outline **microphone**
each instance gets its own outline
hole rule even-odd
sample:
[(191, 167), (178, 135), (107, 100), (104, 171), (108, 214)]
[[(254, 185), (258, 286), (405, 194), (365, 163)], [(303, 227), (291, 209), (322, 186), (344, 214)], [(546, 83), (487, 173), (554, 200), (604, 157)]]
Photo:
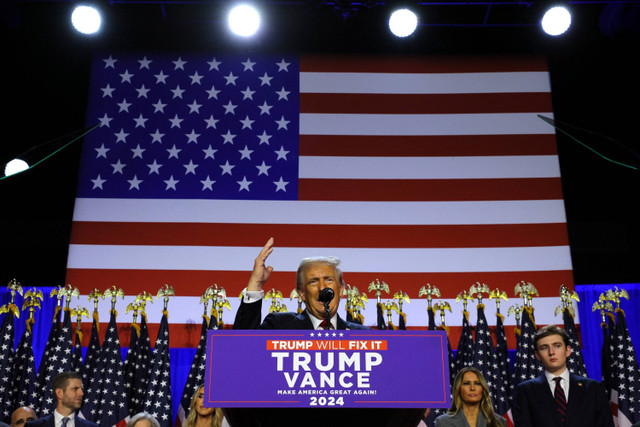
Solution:
[(318, 301), (322, 302), (325, 304), (327, 304), (331, 302), (335, 295), (334, 291), (330, 288), (325, 288), (321, 290), (319, 294)]
[(325, 318), (325, 329), (329, 329), (330, 321), (331, 317), (329, 304), (335, 296), (335, 292), (330, 288), (324, 288), (319, 292), (318, 301), (322, 302), (324, 306)]

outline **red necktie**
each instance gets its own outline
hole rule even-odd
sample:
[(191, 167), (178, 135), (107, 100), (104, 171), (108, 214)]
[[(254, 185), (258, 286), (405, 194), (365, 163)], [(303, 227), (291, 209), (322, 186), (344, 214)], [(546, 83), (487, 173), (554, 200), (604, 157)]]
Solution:
[(556, 406), (559, 413), (561, 419), (564, 424), (566, 417), (567, 402), (565, 394), (560, 382), (562, 378), (561, 377), (557, 377), (553, 379), (556, 383), (554, 394), (555, 398)]
[(326, 320), (323, 320), (320, 325), (320, 329), (334, 329), (332, 324), (329, 321), (328, 325)]

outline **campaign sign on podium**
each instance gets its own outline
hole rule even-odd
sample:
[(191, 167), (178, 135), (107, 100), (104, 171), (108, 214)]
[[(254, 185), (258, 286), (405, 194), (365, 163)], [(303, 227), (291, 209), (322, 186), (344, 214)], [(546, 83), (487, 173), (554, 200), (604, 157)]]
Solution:
[(205, 391), (205, 406), (230, 408), (237, 407), (317, 407), (372, 408), (448, 408), (450, 404), (447, 336), (445, 331), (311, 330), (208, 330), (207, 345)]

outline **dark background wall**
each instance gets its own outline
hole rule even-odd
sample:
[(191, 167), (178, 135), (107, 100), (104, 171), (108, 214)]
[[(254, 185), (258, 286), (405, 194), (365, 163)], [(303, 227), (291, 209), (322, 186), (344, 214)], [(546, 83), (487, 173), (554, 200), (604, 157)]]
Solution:
[[(640, 2), (574, 4), (575, 20), (570, 33), (558, 39), (542, 35), (533, 18), (537, 3), (488, 8), (487, 4), (456, 6), (423, 6), (418, 34), (402, 41), (389, 36), (383, 22), (387, 12), (383, 6), (363, 8), (345, 20), (330, 6), (312, 2), (274, 3), (265, 26), (274, 25), (257, 41), (239, 43), (228, 36), (217, 13), (222, 11), (222, 3), (113, 3), (105, 7), (108, 25), (100, 36), (86, 38), (75, 33), (68, 23), (72, 2), (4, 1), (0, 6), (3, 82), (1, 162), (44, 142), (70, 141), (72, 133), (85, 127), (84, 112), (93, 52), (109, 49), (145, 49), (213, 51), (246, 51), (402, 53), (433, 55), (468, 54), (488, 56), (496, 54), (539, 54), (547, 57), (550, 69), (555, 117), (573, 135), (557, 134), (576, 284), (640, 282), (640, 229), (638, 222), (639, 171), (610, 162), (581, 144), (585, 144), (608, 158), (637, 167), (640, 163), (633, 150), (640, 150), (637, 133), (640, 65), (637, 60), (640, 43)], [(15, 277), (26, 286), (64, 285), (66, 259), (81, 144), (75, 143), (32, 170), (0, 182), (0, 246), (1, 252), (0, 285)]]

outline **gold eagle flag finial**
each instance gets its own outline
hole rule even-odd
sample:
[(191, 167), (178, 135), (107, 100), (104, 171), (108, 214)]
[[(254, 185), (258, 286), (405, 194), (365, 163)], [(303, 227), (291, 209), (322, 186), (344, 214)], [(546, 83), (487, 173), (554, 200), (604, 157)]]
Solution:
[(508, 315), (514, 314), (515, 315), (516, 323), (516, 328), (519, 328), (521, 315), (523, 307), (521, 307), (517, 304), (515, 304), (510, 307), (509, 308), (507, 314)]
[(272, 300), (271, 305), (268, 312), (278, 312), (282, 311), (282, 306), (281, 301), (283, 298), (282, 292), (273, 288), (265, 293), (265, 300)]
[(168, 306), (169, 298), (175, 295), (175, 291), (173, 287), (168, 284), (164, 284), (158, 291), (156, 296), (156, 300), (163, 298), (163, 313), (168, 316), (168, 309), (167, 311)]
[(470, 296), (466, 290), (462, 290), (456, 297), (456, 303), (462, 301), (463, 305), (463, 311), (467, 313), (467, 303), (474, 298), (471, 295)]
[(71, 314), (71, 318), (76, 317), (76, 330), (80, 331), (81, 320), (82, 316), (87, 316), (85, 317), (89, 318), (89, 313), (88, 309), (84, 307), (79, 306), (71, 310), (70, 314)]
[(565, 309), (568, 310), (571, 315), (575, 317), (575, 310), (571, 300), (574, 299), (579, 302), (579, 297), (576, 291), (572, 292), (566, 285), (562, 284), (559, 290), (561, 305), (555, 308), (555, 315), (561, 314)]
[(496, 305), (496, 311), (499, 315), (500, 313), (500, 299), (502, 299), (506, 301), (508, 301), (508, 296), (506, 291), (502, 291), (498, 288), (497, 288), (489, 292), (489, 299), (495, 299)]
[(209, 286), (203, 293), (200, 298), (200, 303), (204, 305), (203, 316), (207, 317), (208, 319), (208, 308), (210, 301), (211, 301), (216, 297), (215, 293), (214, 286)]
[(388, 284), (384, 281), (380, 282), (378, 278), (376, 280), (370, 283), (368, 287), (368, 291), (371, 292), (371, 291), (375, 291), (376, 296), (377, 304), (381, 304), (381, 297), (382, 291), (386, 292), (388, 294), (390, 291)]
[(34, 313), (36, 307), (41, 309), (41, 301), (43, 301), (43, 295), (42, 291), (32, 288), (31, 290), (27, 290), (24, 294), (24, 300), (22, 308), (23, 311), (28, 308), (29, 310), (29, 316), (27, 320), (27, 327), (31, 333), (32, 332), (32, 328), (35, 321)]
[(395, 292), (393, 296), (393, 299), (397, 301), (398, 311), (398, 313), (403, 313), (403, 302), (410, 303), (410, 298), (407, 293), (401, 290), (396, 292)]
[(67, 284), (64, 288), (62, 288), (59, 292), (63, 294), (65, 298), (65, 309), (67, 310), (71, 310), (70, 307), (71, 301), (71, 297), (75, 297), (78, 298), (80, 297), (80, 293), (77, 287), (72, 286), (71, 284)]
[(478, 304), (482, 304), (483, 294), (489, 294), (490, 290), (488, 286), (483, 283), (477, 282), (471, 286), (469, 291), (469, 295), (473, 298), (474, 298), (474, 294), (478, 302)]
[(522, 282), (517, 283), (514, 289), (515, 295), (520, 295), (523, 301), (523, 307), (532, 307), (532, 300), (534, 295), (539, 296), (538, 292), (534, 285), (530, 282), (520, 281)]
[(395, 329), (395, 327), (392, 323), (392, 310), (395, 311), (400, 314), (400, 310), (398, 304), (390, 300), (383, 303), (382, 304), (382, 308), (386, 311), (387, 315), (387, 322), (390, 328), (391, 329)]
[(433, 286), (429, 283), (428, 283), (420, 288), (418, 296), (420, 297), (427, 296), (427, 308), (428, 310), (432, 308), (432, 301), (434, 297), (440, 298), (441, 296), (440, 290), (435, 286)]
[(218, 327), (219, 329), (223, 328), (224, 324), (222, 318), (224, 308), (231, 310), (231, 305), (229, 301), (226, 297), (226, 292), (222, 293), (224, 294), (219, 294), (219, 295), (215, 302), (215, 306), (217, 310), (217, 315)]
[(94, 313), (98, 313), (98, 303), (100, 299), (104, 299), (104, 295), (103, 294), (99, 289), (95, 288), (88, 294), (88, 299), (90, 302), (93, 301), (94, 307)]
[(439, 302), (434, 303), (433, 308), (436, 312), (440, 312), (441, 325), (446, 327), (445, 320), (445, 312), (447, 311), (452, 312), (451, 306), (450, 305), (448, 301), (439, 301)]
[[(298, 289), (293, 289), (290, 294), (290, 300), (293, 301), (294, 299), (297, 300), (297, 313), (301, 313), (303, 310), (302, 306), (302, 302), (303, 302), (297, 290)], [(348, 305), (347, 308), (348, 310)]]
[(11, 294), (11, 298), (9, 303), (4, 305), (0, 308), (0, 314), (10, 312), (14, 314), (15, 318), (19, 318), (20, 313), (19, 309), (15, 303), (15, 297), (16, 293), (23, 296), (23, 289), (20, 283), (13, 279), (8, 284), (7, 288)]
[(103, 294), (104, 298), (111, 298), (111, 311), (115, 312), (116, 302), (117, 302), (117, 298), (120, 298), (124, 300), (125, 295), (123, 290), (114, 285), (106, 290), (105, 290)]
[(628, 292), (624, 289), (618, 290), (617, 286), (612, 289), (607, 290), (606, 294), (606, 298), (616, 305), (615, 310), (620, 310), (620, 306), (621, 298), (625, 298), (625, 299), (629, 300), (629, 296)]
[(601, 293), (598, 300), (592, 306), (592, 313), (599, 309), (601, 316), (601, 322), (606, 324), (607, 313), (614, 313), (614, 308), (612, 302), (607, 300), (605, 293)]

